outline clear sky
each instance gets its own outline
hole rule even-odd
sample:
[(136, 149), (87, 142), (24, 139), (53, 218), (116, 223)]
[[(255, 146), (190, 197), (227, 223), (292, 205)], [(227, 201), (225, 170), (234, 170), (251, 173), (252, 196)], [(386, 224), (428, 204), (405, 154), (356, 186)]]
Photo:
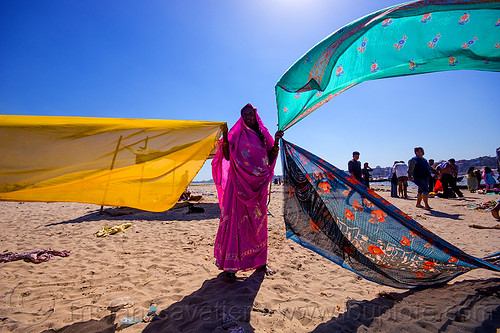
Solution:
[[(224, 121), (231, 127), (239, 117), (239, 109), (248, 102), (253, 103), (272, 134), (278, 129), (274, 87), (281, 76), (296, 60), (321, 40), (342, 26), (376, 10), (401, 3), (389, 0), (355, 0), (343, 1), (321, 0), (254, 0), (250, 1), (228, 0), (143, 1), (117, 0), (54, 0), (48, 1), (0, 0), (0, 114), (77, 116)], [(500, 73), (473, 71), (451, 71), (445, 72), (387, 79), (365, 82), (343, 93), (285, 132), (284, 138), (318, 155), (340, 168), (346, 169), (353, 150), (361, 151), (360, 162), (369, 162), (372, 167), (392, 165), (394, 160), (407, 160), (413, 156), (413, 146), (424, 146), (427, 158), (442, 159), (467, 159), (483, 156), (493, 156), (500, 145)], [(210, 159), (194, 180), (211, 179)], [(281, 163), (277, 164), (276, 174), (281, 174)]]

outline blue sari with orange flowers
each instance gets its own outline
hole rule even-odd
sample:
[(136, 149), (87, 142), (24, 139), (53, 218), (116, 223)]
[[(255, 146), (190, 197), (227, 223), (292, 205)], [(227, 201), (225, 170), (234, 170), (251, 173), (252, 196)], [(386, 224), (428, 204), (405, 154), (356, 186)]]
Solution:
[(284, 216), (287, 233), (287, 237), (367, 279), (382, 284), (398, 288), (428, 287), (446, 283), (457, 276), (476, 268), (483, 268), (500, 271), (500, 262), (498, 254), (482, 259), (471, 256), (429, 231), (393, 205), (343, 171), (305, 150), (282, 139), (282, 150), (281, 154), (284, 173)]

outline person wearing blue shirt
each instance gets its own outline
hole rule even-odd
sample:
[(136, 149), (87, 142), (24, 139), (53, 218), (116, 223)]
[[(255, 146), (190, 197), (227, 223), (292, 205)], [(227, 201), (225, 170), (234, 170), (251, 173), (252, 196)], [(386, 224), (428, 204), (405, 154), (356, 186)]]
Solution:
[[(428, 210), (433, 209), (428, 205), (429, 185), (429, 179), (431, 175), (429, 163), (427, 161), (424, 157), (424, 149), (421, 147), (414, 148), (415, 157), (409, 160), (408, 167), (408, 176), (409, 180), (415, 183), (418, 187), (417, 202), (416, 207), (428, 209)], [(424, 206), (421, 205), (422, 200), (424, 202)]]

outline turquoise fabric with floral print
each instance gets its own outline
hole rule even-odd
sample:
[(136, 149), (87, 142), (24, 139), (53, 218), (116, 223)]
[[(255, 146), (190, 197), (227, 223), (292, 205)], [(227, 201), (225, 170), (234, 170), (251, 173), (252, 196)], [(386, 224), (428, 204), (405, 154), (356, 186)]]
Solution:
[(384, 9), (361, 18), (333, 33), (315, 46), (297, 61), (281, 78), (275, 87), (278, 111), (279, 129), (286, 129), (293, 125), (340, 93), (364, 81), (391, 77), (460, 69), (492, 71), (500, 71), (500, 1), (434, 0), (410, 2)]

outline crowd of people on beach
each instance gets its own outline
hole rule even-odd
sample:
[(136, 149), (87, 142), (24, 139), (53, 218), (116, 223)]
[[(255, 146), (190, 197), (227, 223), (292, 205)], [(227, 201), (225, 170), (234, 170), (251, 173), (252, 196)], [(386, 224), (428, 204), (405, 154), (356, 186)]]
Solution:
[[(444, 198), (449, 198), (464, 197), (457, 184), (465, 177), (467, 186), (470, 193), (500, 193), (500, 187), (496, 187), (497, 182), (500, 182), (500, 166), (496, 172), (488, 166), (481, 168), (470, 167), (464, 176), (458, 176), (458, 167), (454, 158), (452, 158), (447, 161), (443, 160), (436, 164), (433, 158), (428, 160), (429, 170), (430, 174), (428, 180), (429, 193), (433, 196), (438, 196)], [(403, 161), (395, 161), (389, 169), (386, 180), (391, 183), (391, 197), (397, 197), (408, 198), (407, 192), (409, 175), (409, 166)], [(348, 167), (350, 175), (369, 187), (371, 174), (369, 172), (374, 171), (369, 167), (366, 161), (360, 177), (359, 171), (356, 171), (356, 167), (353, 163), (359, 159), (359, 152), (353, 152), (353, 160), (349, 161)], [(481, 183), (484, 182), (484, 187)]]
[[(451, 198), (463, 198), (464, 195), (458, 186), (458, 167), (454, 158), (437, 163), (432, 159), (426, 160), (424, 157), (424, 150), (421, 146), (414, 149), (415, 156), (409, 160), (407, 165), (404, 161), (395, 161), (393, 165), (389, 168), (387, 179), (390, 183), (391, 197), (400, 197), (408, 200), (408, 180), (413, 182), (418, 188), (416, 207), (421, 207), (430, 210), (428, 199), (430, 197)], [(500, 174), (496, 175), (490, 167), (487, 166), (482, 170), (470, 167), (465, 176), (467, 181), (467, 188), (470, 193), (479, 193), (483, 194), (500, 192), (500, 188), (495, 187), (497, 180), (500, 182)], [(351, 176), (359, 181), (369, 187), (370, 177), (369, 172), (373, 170), (368, 167), (368, 163), (364, 163), (365, 168), (361, 169), (361, 163), (359, 160), (360, 153), (357, 151), (353, 151), (353, 159), (348, 162), (348, 171)], [(500, 209), (500, 199), (497, 205), (492, 209), (492, 214), (497, 220)], [(497, 173), (499, 173), (500, 167), (500, 159), (497, 155)], [(480, 188), (482, 180), (484, 183), (484, 190)]]

